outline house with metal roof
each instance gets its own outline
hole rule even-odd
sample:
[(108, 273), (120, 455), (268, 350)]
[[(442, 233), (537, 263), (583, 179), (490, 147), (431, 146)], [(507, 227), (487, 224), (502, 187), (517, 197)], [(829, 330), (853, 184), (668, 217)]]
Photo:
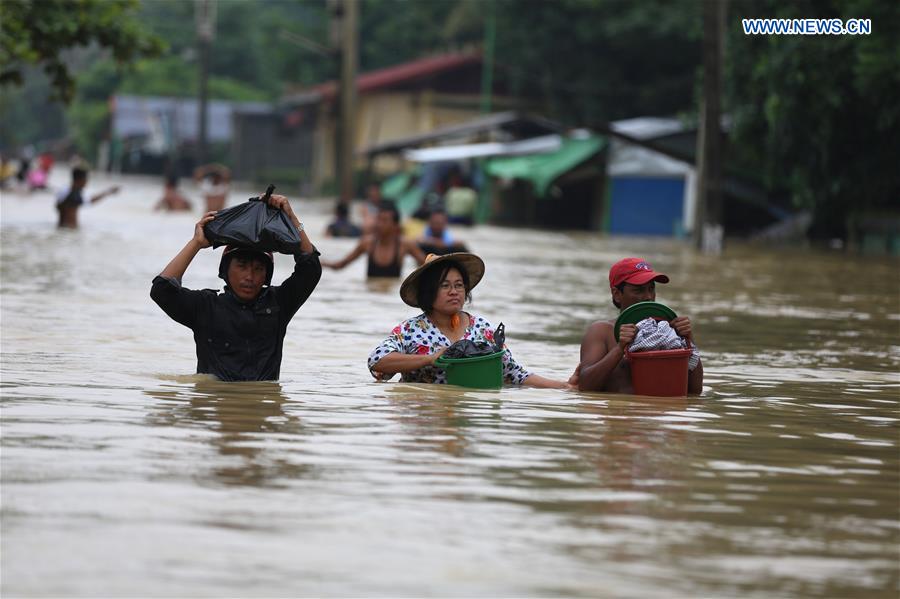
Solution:
[[(480, 115), (482, 58), (478, 52), (459, 52), (428, 57), (360, 74), (357, 78), (357, 108), (354, 146), (360, 159), (359, 168), (365, 167), (379, 174), (394, 173), (399, 167), (403, 158), (391, 148), (407, 147), (409, 139), (470, 121)], [(328, 192), (335, 178), (335, 165), (338, 100), (338, 82), (328, 81), (283, 97), (275, 111), (265, 114), (237, 114), (235, 121), (235, 143), (232, 153), (233, 170), (242, 178), (267, 178), (264, 173), (293, 171), (309, 184), (308, 192)], [(507, 97), (504, 79), (499, 76), (494, 79), (492, 105), (501, 110), (522, 106), (520, 100)]]

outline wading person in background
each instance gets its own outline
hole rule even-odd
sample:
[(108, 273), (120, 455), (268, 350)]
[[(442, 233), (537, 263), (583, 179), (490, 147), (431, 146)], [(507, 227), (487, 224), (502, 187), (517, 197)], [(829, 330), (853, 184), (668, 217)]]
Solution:
[(438, 255), (442, 255), (455, 252), (466, 252), (468, 249), (465, 244), (455, 239), (448, 229), (448, 217), (446, 212), (440, 208), (435, 208), (431, 212), (428, 218), (428, 223), (421, 236), (416, 242), (420, 249), (425, 253), (433, 253)]
[(403, 259), (408, 254), (420, 264), (424, 262), (425, 255), (414, 242), (404, 238), (401, 233), (399, 212), (392, 202), (382, 202), (378, 212), (373, 233), (363, 236), (357, 245), (349, 254), (339, 261), (323, 261), (321, 265), (337, 270), (342, 269), (364, 254), (368, 257), (367, 277), (400, 277)]
[[(636, 324), (622, 324), (619, 341), (614, 340), (614, 319), (609, 321), (597, 321), (590, 325), (582, 339), (578, 383), (579, 390), (633, 393), (630, 367), (625, 357), (625, 349), (635, 340)], [(655, 283), (669, 283), (669, 276), (654, 271), (647, 261), (640, 258), (625, 258), (613, 265), (608, 275), (613, 305), (621, 311), (638, 302), (656, 301)], [(677, 334), (688, 341), (690, 347), (694, 347), (691, 320), (686, 316), (681, 316), (672, 320), (670, 324)], [(688, 394), (701, 394), (703, 385), (703, 363), (698, 361), (697, 366), (688, 374)]]
[(381, 191), (381, 186), (375, 182), (370, 182), (366, 188), (366, 197), (364, 202), (360, 208), (360, 216), (362, 223), (362, 233), (367, 234), (374, 232), (377, 216), (384, 200)]
[[(425, 263), (410, 274), (401, 285), (400, 296), (406, 304), (424, 310), (421, 314), (403, 322), (393, 329), (391, 335), (372, 351), (368, 358), (368, 368), (377, 379), (388, 379), (400, 372), (402, 382), (434, 383), (446, 383), (446, 371), (434, 364), (449, 346), (462, 339), (493, 343), (495, 329), (485, 318), (463, 311), (464, 303), (471, 299), (471, 290), (480, 282), (485, 270), (484, 263), (478, 256), (468, 253), (454, 253), (441, 256), (429, 255)], [(502, 357), (503, 379), (506, 384), (551, 388), (568, 388), (567, 383), (542, 377), (529, 371), (515, 361), (507, 349)]]
[(217, 164), (209, 164), (203, 166), (197, 167), (194, 172), (194, 180), (201, 182), (201, 192), (205, 199), (207, 212), (222, 210), (225, 206), (230, 187), (231, 175), (231, 171), (223, 165)]
[[(78, 228), (78, 211), (85, 202), (82, 194), (88, 179), (88, 171), (82, 167), (74, 167), (72, 171), (72, 185), (57, 196), (56, 207), (59, 215), (58, 226), (62, 228)], [(89, 200), (89, 204), (94, 204), (111, 195), (116, 194), (119, 190), (119, 186), (114, 186), (92, 196)]]
[(164, 191), (164, 195), (155, 206), (155, 210), (176, 211), (189, 211), (192, 209), (190, 201), (182, 194), (178, 188), (178, 176), (170, 174), (166, 176)]
[(300, 232), (301, 244), (300, 252), (294, 255), (295, 266), (292, 274), (278, 286), (270, 286), (274, 269), (272, 253), (229, 245), (224, 249), (219, 268), (219, 275), (226, 283), (224, 292), (219, 293), (214, 290), (191, 290), (182, 286), (181, 279), (193, 259), (200, 250), (210, 246), (202, 227), (216, 217), (214, 213), (207, 213), (196, 223), (193, 237), (152, 282), (151, 297), (172, 319), (193, 330), (197, 357), (197, 373), (211, 374), (225, 381), (274, 380), (279, 379), (283, 342), (287, 327), (296, 312), (314, 290), (321, 276), (318, 254), (284, 196), (272, 195), (268, 204), (285, 212)]
[(325, 233), (327, 237), (358, 237), (362, 234), (360, 228), (349, 220), (349, 208), (347, 203), (339, 201), (336, 205), (335, 210), (335, 218), (327, 227)]

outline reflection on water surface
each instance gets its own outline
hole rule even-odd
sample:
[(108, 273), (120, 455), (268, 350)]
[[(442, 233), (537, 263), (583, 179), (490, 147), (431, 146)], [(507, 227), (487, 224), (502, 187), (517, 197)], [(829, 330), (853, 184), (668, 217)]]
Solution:
[[(338, 273), (329, 271), (288, 329), (281, 382), (224, 384), (191, 374), (195, 363), (190, 332), (167, 319), (148, 298), (150, 280), (189, 237), (196, 216), (151, 213), (158, 182), (130, 177), (122, 196), (82, 213), (80, 232), (55, 231), (50, 196), (2, 197), (2, 590), (5, 595), (124, 596), (246, 595), (631, 596), (715, 595), (896, 596), (898, 584), (898, 425), (900, 284), (897, 262), (802, 252), (732, 246), (721, 260), (699, 255), (670, 241), (612, 238), (584, 234), (486, 228), (458, 232), (488, 263), (471, 310), (505, 323), (516, 359), (544, 375), (566, 378), (577, 360), (580, 337), (589, 321), (614, 315), (603, 285), (609, 264), (623, 255), (643, 255), (674, 281), (658, 290), (658, 299), (694, 319), (706, 369), (706, 391), (700, 399), (660, 399), (525, 389), (495, 392), (372, 382), (364, 362), (369, 351), (398, 321), (413, 314), (397, 297), (398, 282), (365, 283), (362, 262)], [(218, 287), (216, 253), (203, 252), (184, 281), (191, 287)], [(330, 205), (298, 203), (295, 207), (312, 235), (324, 228)], [(343, 255), (352, 240), (313, 239), (325, 256)], [(290, 259), (276, 261), (276, 278), (288, 274)]]

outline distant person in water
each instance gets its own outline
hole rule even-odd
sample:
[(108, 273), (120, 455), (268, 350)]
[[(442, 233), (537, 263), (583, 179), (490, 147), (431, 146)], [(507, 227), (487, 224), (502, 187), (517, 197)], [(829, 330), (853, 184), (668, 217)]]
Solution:
[(357, 245), (349, 254), (339, 261), (323, 261), (322, 266), (338, 270), (342, 269), (364, 254), (368, 257), (367, 277), (400, 277), (403, 258), (407, 255), (412, 256), (419, 265), (424, 262), (425, 256), (415, 243), (404, 238), (401, 233), (399, 212), (392, 202), (382, 202), (378, 211), (373, 232), (363, 236)]
[(423, 253), (441, 255), (456, 252), (466, 252), (468, 251), (464, 243), (456, 241), (448, 229), (448, 214), (441, 208), (435, 208), (431, 212), (428, 218), (428, 223), (423, 231), (422, 236), (417, 240), (417, 244)]
[[(88, 172), (86, 168), (79, 166), (72, 169), (72, 179), (71, 186), (60, 193), (57, 197), (56, 207), (59, 214), (58, 227), (63, 228), (78, 228), (78, 211), (85, 202), (83, 191), (88, 181)], [(111, 195), (118, 193), (120, 187), (114, 186), (104, 191), (97, 193), (88, 200), (90, 204), (94, 204)]]
[(338, 200), (335, 210), (335, 220), (328, 225), (325, 233), (327, 237), (351, 237), (355, 238), (361, 236), (361, 228), (350, 221), (349, 216), (349, 209), (347, 203)]
[(223, 294), (211, 289), (192, 290), (182, 286), (181, 280), (195, 256), (203, 249), (211, 246), (204, 232), (204, 225), (215, 218), (215, 213), (208, 212), (195, 224), (193, 237), (152, 282), (151, 297), (172, 319), (192, 330), (196, 348), (198, 374), (209, 374), (226, 381), (272, 380), (279, 379), (284, 337), (292, 317), (312, 293), (322, 275), (318, 255), (285, 196), (272, 195), (268, 201), (271, 207), (282, 210), (298, 229), (301, 241), (300, 250), (294, 256), (293, 273), (278, 286), (271, 286), (275, 263), (271, 253), (240, 246), (225, 246), (219, 266), (219, 277), (226, 281)]
[(155, 210), (178, 211), (189, 211), (193, 208), (190, 202), (178, 189), (178, 176), (171, 174), (166, 176), (164, 191), (164, 195), (155, 206)]
[(5, 189), (10, 185), (8, 184), (14, 180), (17, 170), (14, 164), (9, 160), (5, 154), (0, 153), (0, 188)]
[(227, 200), (227, 196), (230, 190), (231, 172), (228, 168), (220, 164), (208, 164), (196, 168), (194, 172), (194, 180), (201, 183), (201, 191), (205, 199), (206, 207), (206, 211), (218, 211), (224, 208)]
[(16, 178), (20, 187), (26, 186), (28, 174), (31, 169), (31, 164), (34, 157), (34, 146), (28, 145), (19, 153), (19, 163), (18, 170), (16, 174)]
[(456, 224), (473, 225), (478, 198), (477, 192), (470, 186), (458, 169), (454, 169), (449, 176), (448, 188), (443, 197), (444, 202), (450, 222)]
[[(635, 324), (622, 324), (617, 342), (614, 335), (615, 319), (606, 321), (598, 321), (590, 325), (583, 338), (581, 346), (581, 357), (577, 379), (579, 390), (633, 393), (630, 366), (625, 357), (625, 350), (634, 341), (637, 329)], [(609, 273), (610, 290), (614, 306), (621, 311), (639, 302), (656, 301), (655, 283), (669, 283), (669, 276), (654, 271), (648, 262), (640, 258), (625, 258), (613, 265)], [(688, 316), (681, 316), (672, 320), (670, 324), (677, 334), (689, 341), (690, 347), (694, 345), (692, 324)], [(703, 385), (703, 362), (698, 362), (696, 367), (688, 375), (688, 394), (701, 394)]]
[(362, 230), (363, 234), (369, 234), (374, 231), (376, 219), (381, 206), (384, 199), (381, 192), (381, 186), (375, 182), (370, 182), (366, 188), (366, 196), (365, 201), (361, 207), (360, 212), (362, 223)]
[(46, 189), (48, 183), (49, 175), (55, 161), (51, 152), (44, 152), (38, 156), (37, 162), (37, 166), (29, 172), (27, 178), (29, 191), (40, 190)]

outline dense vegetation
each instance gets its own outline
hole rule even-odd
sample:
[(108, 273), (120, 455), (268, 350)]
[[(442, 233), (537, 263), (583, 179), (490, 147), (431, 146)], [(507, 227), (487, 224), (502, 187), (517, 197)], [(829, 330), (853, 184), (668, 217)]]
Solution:
[[(900, 196), (897, 143), (900, 133), (900, 4), (875, 0), (732, 0), (727, 7), (724, 108), (733, 123), (727, 152), (729, 167), (754, 179), (771, 194), (814, 213), (814, 236), (844, 236), (847, 221), (856, 214), (884, 211)], [(599, 125), (618, 118), (647, 115), (679, 115), (688, 120), (695, 118), (701, 70), (702, 3), (694, 0), (554, 0), (438, 0), (415, 3), (407, 0), (363, 0), (361, 6), (360, 69), (371, 70), (432, 53), (485, 43), (486, 22), (494, 21), (496, 70), (514, 93), (531, 99), (543, 113), (571, 125)], [(69, 134), (89, 153), (106, 127), (107, 98), (114, 93), (190, 96), (197, 94), (194, 4), (184, 0), (152, 0), (132, 7), (128, 1), (63, 0), (4, 0), (1, 5), (3, 29), (4, 72), (26, 73), (23, 87), (4, 86), (0, 117), (4, 147)], [(286, 91), (335, 77), (337, 62), (329, 51), (329, 12), (325, 0), (219, 1), (210, 82), (211, 97), (240, 100), (275, 100)], [(745, 36), (739, 20), (744, 17), (871, 18), (874, 32), (867, 36)], [(79, 29), (28, 55), (29, 38), (9, 33), (22, 25), (43, 30)], [(87, 7), (71, 25), (51, 11), (76, 5)], [(74, 94), (59, 65), (70, 65), (78, 77)], [(46, 101), (55, 89), (57, 97), (74, 98), (67, 108)], [(21, 65), (31, 62), (49, 66), (49, 77)], [(22, 19), (22, 10), (40, 11), (35, 19)], [(79, 51), (61, 52), (89, 41)]]

